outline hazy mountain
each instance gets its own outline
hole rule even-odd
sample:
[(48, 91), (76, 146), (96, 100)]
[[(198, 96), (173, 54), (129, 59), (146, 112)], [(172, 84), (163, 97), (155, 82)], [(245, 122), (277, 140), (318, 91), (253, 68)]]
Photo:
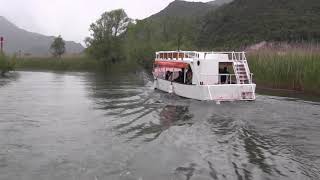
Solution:
[[(54, 38), (53, 36), (48, 36), (42, 35), (37, 33), (29, 32), (18, 27), (9, 21), (4, 17), (0, 16), (0, 36), (3, 36), (5, 39), (5, 44), (4, 48), (6, 53), (11, 53), (9, 54), (15, 53), (21, 51), (23, 54), (28, 53), (32, 55), (37, 56), (49, 55), (49, 48)], [(66, 41), (66, 50), (68, 54), (81, 53), (84, 49), (80, 43), (76, 43), (71, 41)]]

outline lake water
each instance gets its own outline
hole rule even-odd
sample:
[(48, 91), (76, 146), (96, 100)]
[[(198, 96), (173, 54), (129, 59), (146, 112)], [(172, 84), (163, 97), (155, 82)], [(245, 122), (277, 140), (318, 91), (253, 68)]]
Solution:
[(320, 103), (291, 98), (262, 95), (258, 95), (256, 102), (238, 102), (217, 104), (186, 99), (153, 90), (151, 78), (142, 73), (123, 76), (110, 76), (85, 73), (16, 72), (8, 79), (0, 79), (0, 180), (7, 180), (118, 180), (168, 180), (265, 179), (320, 179)]

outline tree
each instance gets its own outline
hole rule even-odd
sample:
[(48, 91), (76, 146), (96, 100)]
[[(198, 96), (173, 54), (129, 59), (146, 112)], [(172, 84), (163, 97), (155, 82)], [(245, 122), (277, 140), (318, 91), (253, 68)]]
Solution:
[(109, 64), (110, 62), (115, 63), (115, 62), (124, 58), (123, 45), (123, 39), (124, 39), (123, 35), (126, 31), (129, 24), (130, 24), (131, 20), (127, 15), (123, 9), (119, 9), (103, 13), (100, 18), (94, 23), (90, 25), (91, 37), (87, 37), (85, 40), (87, 47), (87, 53), (98, 59), (103, 61), (105, 65)]
[(56, 37), (50, 47), (50, 50), (53, 56), (57, 57), (61, 57), (61, 55), (65, 53), (65, 43), (61, 36), (59, 35), (60, 36)]

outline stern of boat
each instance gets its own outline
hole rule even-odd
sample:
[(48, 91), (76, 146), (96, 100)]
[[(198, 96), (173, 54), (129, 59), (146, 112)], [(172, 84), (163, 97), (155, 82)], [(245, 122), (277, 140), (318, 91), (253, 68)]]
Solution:
[[(238, 100), (247, 101), (253, 101), (256, 99), (255, 92), (256, 88), (256, 84), (228, 84), (224, 85), (210, 85), (206, 86), (203, 90), (206, 97), (204, 97), (205, 100), (224, 101), (234, 101)], [(206, 91), (207, 93), (204, 92)]]

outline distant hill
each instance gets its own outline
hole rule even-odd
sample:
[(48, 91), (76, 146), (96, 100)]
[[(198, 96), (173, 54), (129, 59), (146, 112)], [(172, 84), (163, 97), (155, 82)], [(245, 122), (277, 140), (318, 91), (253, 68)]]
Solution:
[(209, 49), (213, 47), (236, 47), (245, 46), (264, 41), (275, 41), (298, 42), (303, 42), (320, 41), (320, 0), (238, 0), (234, 0), (234, 2), (224, 6), (213, 12), (208, 13), (205, 18), (202, 19), (203, 25), (197, 43), (199, 47)]
[[(5, 44), (4, 48), (6, 53), (10, 53), (11, 54), (16, 53), (20, 51), (24, 54), (30, 54), (33, 56), (42, 56), (49, 55), (49, 48), (55, 37), (42, 35), (37, 33), (29, 32), (18, 27), (9, 21), (4, 17), (0, 16), (0, 36), (3, 36), (5, 39)], [(76, 43), (71, 41), (66, 41), (66, 52), (69, 54), (77, 53), (81, 53), (84, 49), (84, 48), (80, 43)]]

